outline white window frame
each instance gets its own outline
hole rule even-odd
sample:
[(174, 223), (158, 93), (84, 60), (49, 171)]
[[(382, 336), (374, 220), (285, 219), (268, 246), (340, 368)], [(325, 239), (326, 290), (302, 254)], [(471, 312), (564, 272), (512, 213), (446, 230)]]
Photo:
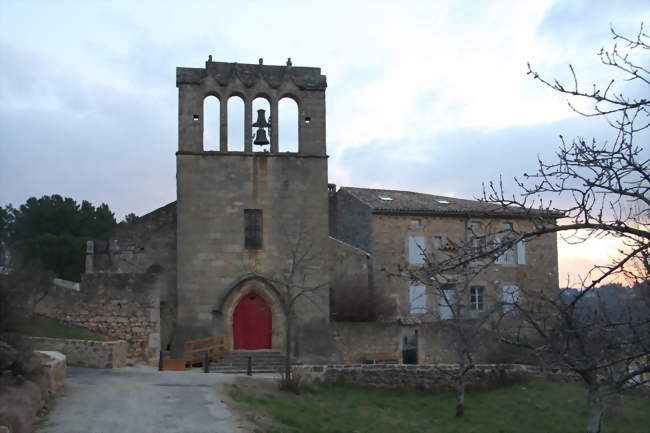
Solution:
[[(446, 240), (444, 235), (435, 235), (431, 237), (432, 247), (435, 250), (440, 250), (444, 249), (445, 243)], [(436, 239), (440, 240), (440, 244), (438, 247), (436, 244)]]
[(427, 313), (427, 295), (425, 286), (421, 284), (411, 284), (409, 287), (410, 315), (421, 315)]
[(473, 313), (477, 313), (485, 311), (485, 286), (471, 286), (469, 295), (470, 297), (469, 301), (470, 307), (470, 311)]

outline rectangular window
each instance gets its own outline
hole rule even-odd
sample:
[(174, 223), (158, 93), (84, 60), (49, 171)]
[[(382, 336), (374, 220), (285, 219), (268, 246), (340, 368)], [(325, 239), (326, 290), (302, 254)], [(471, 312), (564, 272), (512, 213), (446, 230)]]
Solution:
[(517, 264), (526, 264), (526, 244), (524, 240), (520, 240), (516, 245), (517, 260)]
[(245, 248), (250, 249), (260, 249), (262, 246), (262, 210), (256, 209), (246, 209), (244, 212), (245, 238)]
[(409, 223), (410, 228), (420, 228), (422, 227), (422, 223), (421, 219), (411, 219)]
[(453, 313), (452, 309), (455, 302), (455, 284), (446, 284), (440, 289), (442, 289), (439, 294), (439, 299), (438, 303), (439, 307), (439, 314), (440, 320), (449, 320), (453, 318)]
[(426, 313), (426, 291), (424, 285), (410, 285), (410, 314), (417, 315)]
[(424, 262), (423, 252), (426, 247), (425, 238), (422, 236), (409, 236), (408, 243), (408, 250), (409, 264), (423, 264)]
[(471, 286), (470, 289), (470, 310), (473, 312), (479, 312), (484, 311), (484, 288), (479, 286)]
[(520, 288), (516, 285), (502, 285), (502, 299), (503, 311), (510, 311), (515, 308), (515, 304), (519, 302), (520, 298)]
[(433, 236), (432, 241), (433, 250), (434, 249), (439, 250), (443, 249), (444, 243), (444, 237), (441, 235), (436, 235), (438, 236)]

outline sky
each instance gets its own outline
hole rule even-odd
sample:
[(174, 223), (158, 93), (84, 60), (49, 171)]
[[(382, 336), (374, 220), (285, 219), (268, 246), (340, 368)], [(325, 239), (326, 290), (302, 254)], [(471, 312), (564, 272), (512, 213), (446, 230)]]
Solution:
[[(330, 182), (338, 185), (408, 190), (472, 199), (481, 196), (483, 183), (503, 178), (506, 190), (515, 192), (512, 179), (535, 169), (538, 156), (549, 161), (560, 143), (558, 136), (607, 137), (610, 131), (599, 119), (583, 119), (568, 109), (567, 100), (526, 76), (528, 62), (547, 78), (569, 79), (569, 62), (586, 84), (607, 82), (613, 72), (601, 65), (596, 52), (611, 43), (610, 25), (623, 34), (635, 34), (642, 20), (650, 25), (650, 0), (420, 1), (175, 1), (0, 1), (0, 205), (22, 203), (29, 197), (56, 194), (109, 205), (119, 219), (131, 211), (140, 216), (176, 199), (174, 153), (177, 149), (177, 110), (176, 67), (202, 67), (209, 54), (216, 61), (254, 63), (262, 56), (265, 64), (283, 65), (290, 56), (295, 66), (318, 66), (327, 77), (327, 142)], [(616, 247), (612, 241), (570, 248), (560, 243), (560, 280), (577, 277), (593, 263), (605, 260)]]

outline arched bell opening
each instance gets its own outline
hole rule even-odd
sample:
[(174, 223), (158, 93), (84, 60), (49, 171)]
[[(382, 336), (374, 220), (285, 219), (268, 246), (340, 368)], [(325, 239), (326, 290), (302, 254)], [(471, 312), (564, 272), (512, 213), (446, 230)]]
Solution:
[(209, 95), (204, 98), (203, 107), (203, 151), (212, 151), (219, 150), (220, 130), (220, 100), (215, 96)]
[(239, 96), (231, 96), (228, 100), (228, 136), (227, 145), (228, 151), (244, 151), (244, 145), (245, 129), (244, 125), (245, 109), (244, 100)]
[(270, 104), (269, 100), (264, 97), (256, 97), (252, 103), (252, 109), (253, 121), (252, 128), (253, 152), (268, 152), (270, 148), (271, 131)]
[(290, 97), (284, 97), (278, 102), (279, 126), (279, 152), (299, 152), (299, 130), (298, 105), (294, 99)]

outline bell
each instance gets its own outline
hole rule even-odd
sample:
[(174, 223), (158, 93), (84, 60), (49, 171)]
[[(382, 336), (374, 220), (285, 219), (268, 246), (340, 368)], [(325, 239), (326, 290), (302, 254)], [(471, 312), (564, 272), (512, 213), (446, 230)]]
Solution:
[(256, 122), (252, 124), (253, 127), (264, 128), (270, 127), (270, 123), (266, 122), (265, 111), (264, 109), (259, 109), (257, 110), (258, 114), (258, 117)]
[[(265, 145), (269, 144), (269, 142), (267, 138), (265, 129), (261, 128), (258, 128), (255, 139), (253, 143), (253, 144), (258, 145)], [(259, 110), (262, 111), (264, 110)]]

